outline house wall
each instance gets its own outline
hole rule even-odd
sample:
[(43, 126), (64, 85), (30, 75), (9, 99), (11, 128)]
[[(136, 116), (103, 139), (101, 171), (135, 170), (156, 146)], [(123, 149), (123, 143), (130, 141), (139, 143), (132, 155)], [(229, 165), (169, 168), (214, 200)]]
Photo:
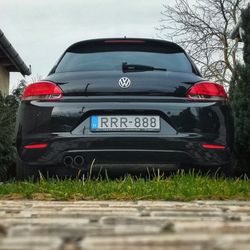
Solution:
[(9, 92), (9, 73), (5, 68), (0, 65), (0, 91), (1, 91), (3, 95), (7, 95)]

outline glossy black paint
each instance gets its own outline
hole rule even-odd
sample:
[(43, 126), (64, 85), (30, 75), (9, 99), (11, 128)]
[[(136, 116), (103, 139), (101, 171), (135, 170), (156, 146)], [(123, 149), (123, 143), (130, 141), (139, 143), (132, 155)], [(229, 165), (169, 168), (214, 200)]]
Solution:
[[(116, 71), (107, 72), (103, 71), (99, 72), (98, 71), (90, 72), (76, 72), (56, 73), (47, 77), (46, 80), (52, 81), (58, 84), (65, 94), (65, 96), (102, 96), (119, 95), (140, 96), (138, 95), (147, 96), (166, 96), (185, 97), (186, 92), (193, 84), (202, 80), (202, 78), (192, 73), (165, 71), (167, 72), (155, 71), (139, 72), (123, 73), (122, 70)], [(124, 76), (129, 78), (131, 81), (131, 86), (126, 89), (122, 89), (118, 84), (119, 79)]]
[[(86, 159), (86, 163), (90, 163), (94, 158), (99, 163), (135, 163), (150, 164), (161, 163), (165, 164), (174, 163), (179, 165), (202, 166), (208, 166), (218, 167), (230, 163), (233, 143), (233, 130), (231, 112), (227, 104), (222, 102), (194, 102), (185, 97), (189, 88), (202, 79), (198, 72), (193, 73), (152, 71), (144, 72), (125, 73), (121, 71), (103, 72), (78, 72), (56, 73), (52, 73), (45, 79), (58, 84), (64, 93), (64, 97), (58, 101), (22, 101), (18, 114), (17, 125), (17, 138), (16, 142), (18, 155), (23, 164), (41, 171), (54, 168), (57, 175), (63, 167), (63, 158), (68, 155), (72, 156), (81, 155)], [(161, 132), (93, 132), (90, 128), (90, 115), (102, 115), (101, 114), (134, 115), (159, 115), (161, 120)], [(117, 81), (124, 76), (131, 78), (131, 87), (127, 89), (120, 88)], [(25, 149), (23, 146), (36, 143), (47, 143), (48, 147), (44, 149)], [(225, 149), (216, 150), (202, 148), (202, 143), (224, 145)]]

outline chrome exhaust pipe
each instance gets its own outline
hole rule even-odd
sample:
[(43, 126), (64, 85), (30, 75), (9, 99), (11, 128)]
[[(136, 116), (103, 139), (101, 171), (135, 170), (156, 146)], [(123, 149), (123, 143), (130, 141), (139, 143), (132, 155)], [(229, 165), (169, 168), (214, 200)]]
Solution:
[(63, 162), (66, 167), (72, 167), (73, 163), (73, 158), (70, 156), (66, 156), (63, 158)]
[(84, 165), (85, 161), (84, 157), (80, 155), (78, 155), (74, 157), (74, 166), (78, 167), (82, 167)]

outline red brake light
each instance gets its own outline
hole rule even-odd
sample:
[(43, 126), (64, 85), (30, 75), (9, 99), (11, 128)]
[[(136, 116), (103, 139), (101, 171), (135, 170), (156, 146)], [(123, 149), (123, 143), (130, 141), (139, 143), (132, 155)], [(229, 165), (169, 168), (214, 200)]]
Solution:
[(47, 147), (49, 145), (47, 144), (32, 144), (24, 146), (25, 149), (42, 149)]
[(45, 81), (40, 81), (42, 82), (33, 83), (27, 86), (24, 91), (23, 95), (22, 100), (56, 100), (60, 99), (63, 95), (63, 93), (61, 89), (55, 84), (51, 82)]
[(187, 93), (187, 97), (192, 100), (202, 100), (221, 101), (226, 101), (227, 99), (227, 95), (223, 86), (219, 84), (211, 82), (199, 82), (189, 89)]
[(222, 145), (208, 144), (202, 144), (202, 147), (206, 149), (225, 149), (226, 147)]
[(103, 42), (108, 43), (145, 43), (145, 41), (141, 40), (133, 40), (125, 39), (121, 39), (119, 40), (106, 40)]

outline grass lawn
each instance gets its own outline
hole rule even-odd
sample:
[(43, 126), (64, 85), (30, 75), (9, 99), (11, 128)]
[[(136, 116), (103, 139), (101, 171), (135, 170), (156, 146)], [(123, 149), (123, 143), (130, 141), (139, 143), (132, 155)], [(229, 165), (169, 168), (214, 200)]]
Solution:
[(203, 176), (192, 173), (186, 174), (179, 173), (170, 177), (157, 177), (151, 180), (135, 179), (131, 177), (127, 177), (119, 180), (88, 180), (84, 181), (80, 180), (41, 180), (35, 183), (31, 182), (18, 182), (14, 181), (0, 185), (0, 199), (22, 199), (45, 200), (132, 200), (170, 200), (187, 201), (201, 199), (219, 199), (224, 200), (229, 199), (250, 200), (250, 180), (246, 179), (232, 179), (214, 178), (207, 176)]

